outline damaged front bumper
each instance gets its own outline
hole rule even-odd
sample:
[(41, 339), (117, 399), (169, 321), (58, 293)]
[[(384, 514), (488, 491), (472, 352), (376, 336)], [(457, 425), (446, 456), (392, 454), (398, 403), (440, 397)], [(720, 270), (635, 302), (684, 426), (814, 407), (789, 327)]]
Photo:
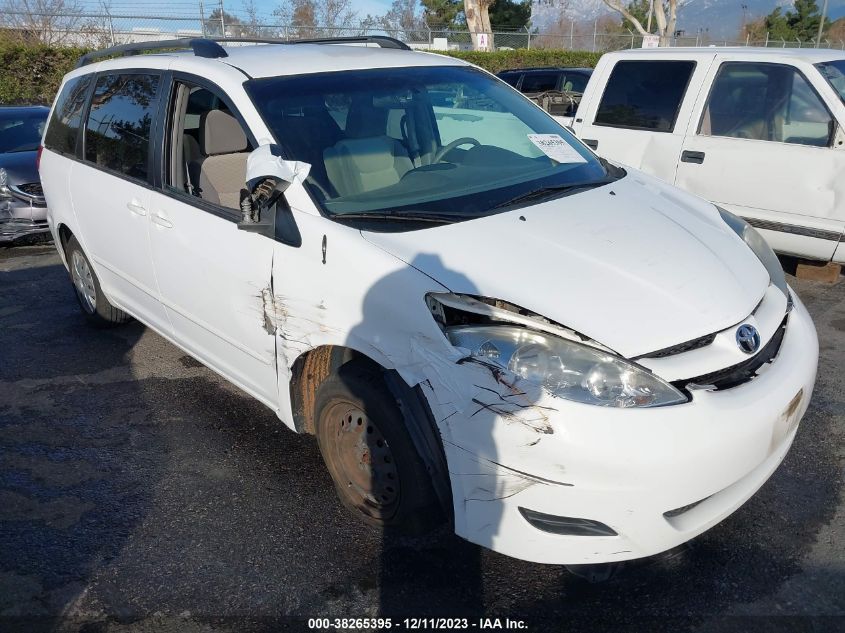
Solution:
[[(796, 299), (778, 356), (751, 381), (726, 390), (694, 390), (690, 403), (651, 409), (612, 409), (566, 401), (522, 383), (516, 384), (477, 363), (455, 364), (447, 375), (443, 367), (423, 388), (442, 435), (452, 485), (456, 532), (470, 541), (519, 559), (554, 564), (602, 563), (644, 557), (670, 549), (707, 530), (737, 509), (766, 481), (786, 455), (811, 397), (817, 368), (818, 344), (813, 324), (804, 306)], [(565, 533), (549, 532), (549, 524), (528, 521), (544, 514), (562, 519), (554, 524)], [(468, 394), (454, 385), (472, 385)]]
[(47, 208), (43, 203), (43, 198), (38, 198), (28, 195), (24, 192), (18, 192), (10, 187), (0, 190), (0, 243), (8, 243), (28, 236), (48, 234), (50, 230), (47, 221)]

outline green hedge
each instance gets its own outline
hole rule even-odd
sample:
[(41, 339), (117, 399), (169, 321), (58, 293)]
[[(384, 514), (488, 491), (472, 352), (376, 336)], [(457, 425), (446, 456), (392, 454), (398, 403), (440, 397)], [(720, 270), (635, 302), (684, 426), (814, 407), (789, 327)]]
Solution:
[(553, 66), (576, 67), (595, 67), (602, 54), (585, 51), (557, 50), (547, 49), (519, 49), (515, 50), (503, 50), (492, 52), (470, 51), (448, 51), (443, 53), (472, 63), (494, 73), (513, 68)]
[[(0, 105), (25, 104), (51, 104), (56, 91), (64, 74), (72, 69), (78, 59), (87, 50), (71, 48), (23, 45), (0, 42)], [(601, 54), (588, 52), (540, 49), (521, 49), (492, 52), (462, 51), (451, 51), (443, 53), (480, 66), (494, 73), (509, 68), (540, 66), (559, 66), (594, 67)]]
[(63, 76), (74, 67), (79, 57), (87, 51), (73, 48), (5, 44), (0, 43), (0, 104), (6, 105), (15, 104), (39, 104), (50, 105)]

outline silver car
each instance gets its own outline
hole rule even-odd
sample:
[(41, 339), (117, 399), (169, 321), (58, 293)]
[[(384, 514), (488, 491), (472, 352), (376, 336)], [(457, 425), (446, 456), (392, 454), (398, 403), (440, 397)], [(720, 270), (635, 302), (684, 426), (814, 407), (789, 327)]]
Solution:
[(27, 236), (38, 235), (49, 237), (49, 229), (47, 223), (47, 208), (39, 178), (37, 164), (39, 147), (49, 108), (42, 106), (23, 106), (19, 107), (0, 107), (0, 244), (9, 243)]

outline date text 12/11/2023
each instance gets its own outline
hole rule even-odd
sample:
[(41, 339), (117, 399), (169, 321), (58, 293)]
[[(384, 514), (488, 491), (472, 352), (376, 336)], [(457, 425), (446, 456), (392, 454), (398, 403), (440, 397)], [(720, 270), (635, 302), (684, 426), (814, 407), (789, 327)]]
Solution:
[(402, 630), (528, 630), (528, 626), (523, 620), (507, 618), (432, 618), (406, 618), (402, 619), (382, 618), (309, 618), (308, 623), (309, 630), (347, 629), (365, 629), (375, 631), (384, 631), (393, 629)]

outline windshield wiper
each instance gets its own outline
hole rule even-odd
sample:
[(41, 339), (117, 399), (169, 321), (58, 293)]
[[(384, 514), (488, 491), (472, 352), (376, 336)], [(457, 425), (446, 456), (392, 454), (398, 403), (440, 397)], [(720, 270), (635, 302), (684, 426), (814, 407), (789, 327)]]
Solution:
[(492, 208), (497, 209), (513, 206), (518, 204), (525, 203), (553, 196), (557, 194), (573, 193), (579, 191), (595, 188), (609, 184), (616, 179), (603, 179), (598, 181), (551, 186), (546, 186), (533, 190), (527, 192), (496, 205)]
[(335, 213), (331, 218), (339, 221), (352, 220), (396, 221), (425, 222), (444, 224), (449, 224), (457, 222), (463, 219), (469, 219), (476, 216), (460, 216), (445, 214), (413, 213)]

